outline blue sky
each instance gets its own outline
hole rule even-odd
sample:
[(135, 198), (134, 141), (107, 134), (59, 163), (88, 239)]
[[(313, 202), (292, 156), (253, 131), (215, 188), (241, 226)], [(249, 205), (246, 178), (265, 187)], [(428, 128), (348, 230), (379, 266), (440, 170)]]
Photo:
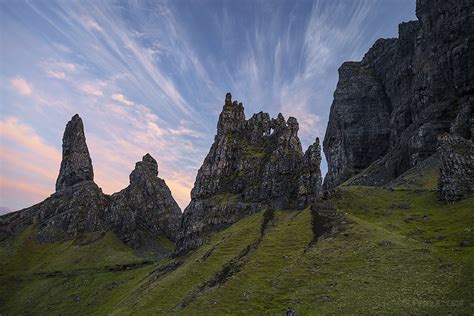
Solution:
[[(39, 202), (53, 192), (60, 161), (61, 140), (66, 122), (77, 112), (84, 120), (89, 149), (93, 162), (96, 182), (110, 195), (128, 185), (128, 176), (137, 161), (148, 152), (158, 160), (159, 176), (165, 179), (180, 207), (185, 208), (197, 172), (212, 143), (225, 94), (229, 90), (235, 99), (243, 102), (247, 117), (258, 111), (266, 111), (275, 117), (280, 111), (285, 117), (295, 116), (300, 124), (300, 137), (305, 148), (317, 137), (323, 138), (334, 90), (338, 79), (337, 69), (343, 61), (359, 60), (377, 38), (398, 36), (398, 23), (415, 19), (415, 0), (331, 0), (297, 1), (257, 0), (97, 1), (25, 1), (1, 0), (0, 5), (0, 84), (1, 177), (0, 186), (0, 205), (3, 211), (14, 210)], [(323, 174), (328, 169), (323, 162)]]

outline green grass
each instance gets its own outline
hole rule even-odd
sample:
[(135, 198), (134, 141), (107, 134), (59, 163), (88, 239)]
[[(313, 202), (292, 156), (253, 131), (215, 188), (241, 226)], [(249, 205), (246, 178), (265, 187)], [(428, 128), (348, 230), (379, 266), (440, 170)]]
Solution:
[[(211, 236), (208, 243), (183, 258), (167, 258), (159, 262), (125, 270), (110, 271), (115, 265), (139, 263), (143, 261), (111, 233), (88, 245), (79, 247), (72, 241), (59, 244), (39, 245), (33, 241), (34, 228), (27, 229), (15, 241), (0, 247), (1, 268), (0, 275), (0, 314), (16, 314), (29, 313), (49, 315), (88, 314), (207, 314), (211, 315), (232, 314), (283, 314), (289, 306), (300, 315), (341, 314), (471, 314), (474, 307), (472, 297), (474, 290), (474, 247), (459, 247), (461, 241), (468, 240), (473, 244), (474, 198), (451, 204), (437, 202), (435, 192), (428, 190), (387, 189), (362, 187), (343, 187), (332, 200), (344, 212), (352, 227), (334, 237), (320, 241), (314, 247), (308, 247), (312, 238), (310, 209), (295, 211), (279, 209), (261, 239), (262, 212), (247, 217), (230, 227)], [(213, 284), (216, 275), (221, 275), (231, 261), (237, 269), (223, 283)], [(228, 202), (232, 197), (224, 196), (221, 200)], [(168, 272), (159, 272), (173, 265)]]
[(245, 144), (243, 147), (243, 153), (246, 158), (254, 159), (259, 160), (265, 157), (266, 153), (266, 148), (264, 144), (257, 145), (253, 145)]
[(102, 235), (96, 233), (80, 236), (82, 241), (88, 239), (96, 241), (79, 247), (73, 240), (55, 244), (38, 244), (34, 239), (36, 231), (31, 227), (25, 230), (12, 242), (2, 242), (0, 249), (0, 313), (5, 311), (9, 314), (35, 313), (40, 314), (73, 314), (102, 308), (109, 298), (113, 301), (120, 292), (127, 293), (129, 287), (139, 280), (138, 275), (150, 268), (146, 267), (137, 269), (132, 272), (110, 271), (125, 263), (130, 265), (143, 263), (144, 259), (134, 255), (133, 250), (121, 243), (113, 233), (108, 233)]
[[(84, 269), (97, 269), (123, 263), (135, 263), (144, 260), (134, 255), (132, 250), (119, 241), (113, 233), (108, 232), (103, 237), (92, 243), (84, 246), (75, 246), (73, 240), (58, 244), (38, 244), (34, 239), (36, 232), (34, 228), (30, 227), (25, 230), (11, 243), (3, 243), (0, 249), (0, 255), (2, 259), (0, 266), (0, 274), (44, 273), (59, 271), (68, 271)], [(82, 238), (92, 238), (98, 233), (94, 233)]]
[[(428, 243), (432, 247), (438, 250), (453, 254), (450, 250), (457, 249), (462, 240), (469, 240), (473, 242), (474, 218), (473, 210), (474, 198), (467, 199), (453, 204), (447, 204), (437, 200), (436, 192), (419, 190), (415, 191), (399, 189), (393, 190), (386, 190), (378, 188), (362, 187), (351, 187), (343, 190), (341, 196), (334, 199), (335, 205), (349, 213), (394, 233), (411, 238), (424, 243)], [(458, 254), (472, 258), (473, 248), (469, 247)]]
[(215, 206), (223, 207), (229, 205), (231, 205), (237, 203), (240, 196), (239, 194), (223, 193), (221, 194), (217, 194), (212, 197), (213, 201), (212, 204)]

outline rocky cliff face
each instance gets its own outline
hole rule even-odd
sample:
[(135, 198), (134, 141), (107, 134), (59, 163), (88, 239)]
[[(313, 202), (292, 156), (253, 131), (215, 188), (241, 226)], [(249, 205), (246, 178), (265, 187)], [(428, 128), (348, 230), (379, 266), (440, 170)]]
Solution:
[(304, 155), (300, 171), (299, 185), (298, 190), (298, 205), (300, 209), (308, 205), (310, 205), (317, 201), (320, 196), (322, 188), (322, 180), (320, 168), (321, 158), (321, 148), (319, 138), (317, 138), (314, 144), (310, 145)]
[(225, 104), (219, 118), (215, 140), (203, 164), (199, 170), (191, 196), (192, 200), (184, 212), (179, 239), (177, 245), (177, 252), (181, 253), (201, 245), (207, 234), (227, 226), (248, 215), (264, 208), (296, 208), (305, 206), (320, 193), (321, 184), (319, 139), (304, 155), (297, 133), (299, 128), (297, 120), (291, 116), (287, 121), (280, 113), (276, 119), (270, 118), (269, 114), (261, 112), (253, 115), (250, 119), (246, 120), (242, 103), (233, 102), (229, 92), (225, 99)]
[(339, 70), (339, 81), (335, 92), (324, 142), (324, 149), (328, 162), (328, 172), (324, 184), (325, 188), (334, 187), (371, 166), (363, 175), (354, 180), (352, 184), (377, 185), (385, 184), (437, 152), (437, 136), (450, 131), (467, 139), (472, 139), (472, 109), (474, 90), (474, 27), (473, 19), (474, 3), (469, 0), (417, 0), (417, 21), (399, 24), (399, 39), (379, 39), (361, 61), (344, 63)]
[(163, 236), (173, 241), (177, 239), (178, 230), (181, 217), (181, 210), (173, 198), (169, 189), (164, 180), (158, 177), (158, 165), (155, 159), (147, 153), (140, 162), (137, 162), (135, 168), (130, 175), (130, 185), (123, 190), (112, 195), (110, 204), (105, 210), (105, 220), (114, 232), (126, 243), (134, 248), (156, 248), (157, 236)]
[(470, 196), (474, 195), (474, 146), (473, 142), (457, 135), (444, 134), (440, 136), (438, 142), (438, 150), (441, 162), (440, 175), (438, 186), (439, 199), (451, 202)]
[(114, 231), (121, 240), (136, 249), (148, 249), (153, 247), (158, 238), (162, 237), (176, 240), (181, 214), (178, 206), (172, 197), (170, 191), (163, 180), (157, 177), (158, 169), (156, 161), (148, 154), (144, 156), (142, 162), (138, 162), (135, 169), (130, 176), (130, 185), (125, 189), (111, 196), (105, 195), (99, 187), (93, 182), (93, 169), (86, 142), (81, 118), (76, 114), (67, 125), (63, 139), (63, 158), (56, 186), (56, 192), (42, 202), (29, 208), (0, 217), (0, 240), (4, 239), (19, 232), (27, 226), (34, 225), (37, 229), (37, 241), (45, 243), (61, 241), (75, 237), (82, 233), (91, 232)]

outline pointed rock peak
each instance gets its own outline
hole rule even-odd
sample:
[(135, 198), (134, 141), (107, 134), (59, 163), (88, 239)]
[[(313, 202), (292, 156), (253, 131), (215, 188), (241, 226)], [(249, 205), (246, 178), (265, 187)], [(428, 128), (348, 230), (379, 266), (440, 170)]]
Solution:
[(306, 150), (305, 156), (311, 157), (309, 158), (311, 159), (317, 159), (321, 160), (321, 149), (319, 137), (316, 137), (316, 139), (314, 143), (308, 147), (307, 152)]
[(76, 113), (67, 124), (63, 137), (62, 152), (62, 160), (60, 169), (56, 184), (56, 191), (62, 190), (83, 181), (93, 181), (93, 168), (86, 141), (82, 119)]
[(158, 167), (157, 162), (148, 152), (147, 154), (142, 157), (142, 162), (144, 162), (148, 164), (155, 165), (157, 170)]
[(142, 158), (142, 161), (136, 163), (135, 168), (130, 175), (130, 184), (136, 184), (142, 182), (142, 180), (151, 177), (158, 177), (158, 165), (156, 160), (148, 153)]
[(290, 130), (291, 134), (296, 136), (298, 132), (299, 128), (299, 125), (297, 119), (294, 117), (289, 117), (287, 121), (287, 125)]
[(276, 130), (274, 131), (279, 131), (283, 130), (286, 126), (286, 122), (284, 116), (280, 113), (279, 113), (276, 119), (271, 118), (271, 127)]
[(237, 101), (232, 101), (232, 97), (230, 93), (227, 93), (224, 106), (219, 118), (217, 129), (217, 137), (219, 138), (223, 136), (224, 134), (238, 130), (242, 127), (245, 122), (245, 117), (244, 108), (242, 104)]
[(228, 92), (225, 97), (225, 105), (230, 105), (228, 106), (232, 105), (232, 96), (230, 92)]
[(225, 97), (225, 101), (223, 109), (223, 113), (225, 111), (233, 111), (237, 110), (239, 111), (243, 111), (243, 106), (242, 102), (238, 102), (237, 100), (232, 101), (232, 96), (230, 92), (228, 92)]

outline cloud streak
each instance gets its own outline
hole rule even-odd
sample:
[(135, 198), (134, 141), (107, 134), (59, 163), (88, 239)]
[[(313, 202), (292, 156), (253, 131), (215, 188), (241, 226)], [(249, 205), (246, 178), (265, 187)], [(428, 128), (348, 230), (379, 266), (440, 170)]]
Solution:
[(0, 162), (2, 167), (2, 205), (11, 209), (24, 207), (45, 197), (52, 192), (59, 163), (62, 133), (66, 122), (77, 112), (84, 120), (87, 141), (94, 165), (96, 181), (106, 193), (114, 193), (128, 185), (128, 176), (137, 161), (147, 152), (158, 160), (160, 176), (165, 179), (182, 208), (188, 203), (195, 176), (213, 140), (216, 124), (225, 93), (229, 91), (245, 105), (247, 115), (263, 110), (274, 116), (279, 112), (299, 119), (302, 142), (306, 146), (313, 142), (316, 136), (323, 137), (333, 93), (337, 80), (337, 67), (347, 59), (359, 59), (378, 36), (395, 36), (398, 22), (412, 18), (413, 0), (361, 1), (330, 0), (298, 1), (226, 1), (222, 2), (164, 1), (50, 1), (46, 3), (20, 0), (1, 2), (0, 18), (4, 29), (1, 48), (2, 66), (1, 82), (2, 104), (0, 122), (2, 130)]
[(29, 95), (31, 94), (33, 90), (31, 86), (25, 79), (18, 77), (10, 80), (11, 87), (12, 86), (15, 90), (15, 91), (21, 95)]
[[(10, 205), (13, 207), (23, 206), (21, 201), (27, 201), (31, 203), (39, 202), (43, 198), (48, 196), (52, 191), (56, 178), (56, 173), (59, 167), (60, 159), (60, 154), (57, 149), (50, 145), (34, 131), (32, 127), (21, 122), (16, 117), (10, 117), (0, 120), (0, 127), (1, 135), (0, 142), (2, 149), (0, 153), (0, 169), (1, 173), (0, 186), (0, 205)], [(23, 180), (28, 177), (28, 181)]]

